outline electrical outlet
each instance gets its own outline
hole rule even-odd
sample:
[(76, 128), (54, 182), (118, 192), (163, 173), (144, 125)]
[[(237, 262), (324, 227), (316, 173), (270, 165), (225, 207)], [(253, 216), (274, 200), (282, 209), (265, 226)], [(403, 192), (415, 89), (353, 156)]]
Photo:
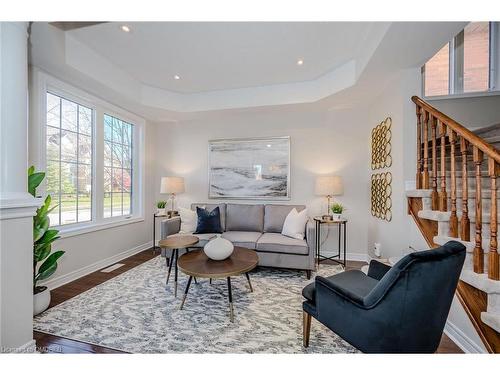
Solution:
[(374, 254), (378, 257), (382, 256), (381, 255), (381, 252), (380, 247), (381, 249), (381, 244), (379, 243), (375, 243), (374, 246)]

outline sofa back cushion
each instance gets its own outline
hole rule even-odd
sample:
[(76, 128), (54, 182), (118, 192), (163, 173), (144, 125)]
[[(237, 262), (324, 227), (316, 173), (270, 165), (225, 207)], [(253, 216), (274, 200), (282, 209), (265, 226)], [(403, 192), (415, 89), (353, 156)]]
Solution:
[(294, 207), (299, 213), (307, 207), (303, 205), (288, 205), (270, 204), (266, 204), (264, 211), (264, 232), (275, 233), (281, 233), (283, 229), (284, 222), (287, 216)]
[(210, 203), (195, 203), (191, 204), (191, 209), (195, 212), (197, 207), (208, 209), (206, 210), (211, 211), (216, 207), (219, 207), (221, 227), (222, 231), (226, 231), (225, 227), (226, 219), (226, 204), (224, 203), (208, 204)]
[(226, 209), (226, 231), (242, 231), (263, 232), (264, 220), (264, 205), (260, 204), (227, 204)]

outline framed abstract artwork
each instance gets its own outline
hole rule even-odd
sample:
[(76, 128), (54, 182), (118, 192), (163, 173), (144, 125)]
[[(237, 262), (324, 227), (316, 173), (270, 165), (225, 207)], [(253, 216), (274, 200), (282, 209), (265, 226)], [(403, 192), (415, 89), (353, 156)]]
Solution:
[(266, 200), (290, 200), (290, 137), (281, 137), (234, 139), (222, 139), (209, 141), (208, 173), (209, 185), (209, 198), (259, 199)]

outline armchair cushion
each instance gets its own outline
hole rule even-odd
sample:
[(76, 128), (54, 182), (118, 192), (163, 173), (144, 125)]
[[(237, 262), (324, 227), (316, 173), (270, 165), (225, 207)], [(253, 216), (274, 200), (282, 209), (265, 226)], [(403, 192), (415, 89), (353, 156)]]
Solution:
[(380, 262), (376, 260), (372, 260), (370, 263), (368, 271), (368, 276), (378, 280), (382, 279), (382, 278), (391, 268), (392, 267), (388, 265)]
[(378, 282), (377, 280), (364, 274), (364, 273), (358, 270), (353, 270), (351, 271), (347, 271), (328, 277), (317, 276), (315, 282), (310, 284), (303, 289), (302, 294), (308, 301), (315, 303), (316, 299), (316, 292), (317, 284), (320, 283), (325, 287), (338, 294), (357, 303), (362, 303), (363, 298), (371, 292)]

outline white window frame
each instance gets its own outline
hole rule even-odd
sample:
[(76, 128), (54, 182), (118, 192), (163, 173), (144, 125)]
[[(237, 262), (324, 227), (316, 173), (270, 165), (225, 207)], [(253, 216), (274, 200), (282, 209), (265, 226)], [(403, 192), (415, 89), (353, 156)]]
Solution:
[(500, 95), (500, 22), (490, 22), (490, 47), (489, 56), (490, 60), (489, 67), (489, 87), (488, 91), (469, 92), (463, 93), (463, 77), (464, 73), (463, 60), (464, 49), (463, 51), (464, 32), (463, 30), (458, 34), (448, 43), (449, 49), (449, 91), (447, 95), (425, 96), (425, 63), (421, 70), (422, 78), (421, 83), (422, 97), (429, 101), (436, 100), (461, 98), (491, 96)]
[[(39, 170), (46, 170), (46, 93), (49, 92), (88, 107), (92, 109), (94, 118), (93, 139), (93, 151), (92, 170), (93, 174), (92, 187), (92, 220), (87, 222), (54, 226), (63, 238), (114, 227), (144, 221), (145, 183), (145, 120), (142, 118), (45, 73), (33, 67), (31, 78), (31, 88), (30, 93), (31, 101), (30, 160)], [(132, 185), (132, 211), (131, 215), (103, 218), (104, 182), (104, 114), (109, 114), (134, 125), (132, 159), (133, 176)], [(46, 184), (40, 187), (40, 192), (44, 197), (46, 194)]]

